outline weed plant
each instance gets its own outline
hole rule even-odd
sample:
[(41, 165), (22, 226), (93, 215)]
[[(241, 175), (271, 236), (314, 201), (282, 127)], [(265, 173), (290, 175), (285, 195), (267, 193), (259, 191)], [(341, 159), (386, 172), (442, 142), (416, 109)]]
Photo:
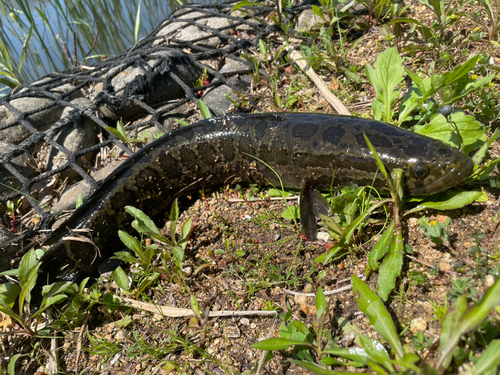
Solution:
[[(475, 13), (463, 13), (468, 4), (436, 0), (419, 0), (433, 14), (431, 23), (411, 17), (410, 8), (386, 1), (362, 1), (369, 9), (369, 16), (361, 22), (347, 13), (347, 4), (338, 8), (339, 2), (323, 0), (312, 11), (323, 21), (317, 28), (307, 31), (301, 49), (310, 65), (324, 73), (333, 68), (338, 80), (373, 89), (372, 113), (374, 118), (441, 140), (473, 155), (475, 170), (465, 184), (449, 192), (423, 199), (403, 196), (401, 170), (388, 174), (380, 160), (377, 165), (386, 178), (389, 192), (377, 192), (371, 187), (349, 187), (330, 197), (333, 216), (322, 216), (322, 223), (334, 241), (299, 278), (297, 273), (302, 264), (294, 259), (289, 267), (273, 263), (273, 255), (297, 237), (278, 239), (259, 254), (262, 243), (241, 244), (230, 237), (232, 232), (221, 229), (224, 245), (209, 254), (211, 261), (234, 260), (225, 270), (226, 277), (243, 279), (247, 298), (252, 299), (261, 291), (276, 287), (296, 288), (306, 282), (316, 286), (326, 279), (328, 267), (347, 253), (360, 248), (360, 238), (368, 229), (377, 228), (378, 239), (369, 252), (365, 276), (377, 275), (376, 292), (358, 277), (352, 276), (353, 295), (361, 311), (382, 340), (375, 340), (360, 333), (354, 322), (332, 319), (332, 302), (318, 286), (316, 296), (316, 323), (308, 325), (292, 314), (290, 306), (280, 316), (279, 336), (257, 342), (251, 347), (270, 352), (280, 352), (292, 363), (317, 374), (343, 374), (359, 368), (382, 374), (440, 374), (456, 370), (464, 374), (495, 374), (500, 364), (500, 335), (497, 322), (500, 300), (498, 253), (484, 246), (484, 234), (477, 233), (467, 252), (471, 263), (454, 263), (452, 272), (458, 273), (442, 303), (431, 301), (434, 319), (441, 322), (439, 340), (417, 331), (406, 344), (400, 340), (410, 323), (395, 320), (387, 306), (393, 300), (406, 304), (410, 288), (428, 283), (426, 274), (416, 269), (404, 270), (404, 259), (414, 251), (404, 240), (401, 219), (432, 210), (456, 210), (474, 202), (484, 202), (489, 198), (478, 186), (498, 187), (498, 176), (492, 176), (499, 159), (487, 160), (487, 151), (498, 135), (494, 123), (498, 118), (498, 68), (492, 61), (498, 52), (498, 7), (493, 1), (479, 0)], [(189, 296), (189, 303), (196, 316), (189, 326), (199, 333), (200, 342), (194, 343), (190, 336), (177, 326), (163, 331), (155, 327), (154, 345), (143, 337), (130, 335), (127, 342), (116, 343), (106, 338), (90, 335), (89, 353), (100, 356), (105, 364), (113, 355), (125, 351), (128, 358), (144, 358), (181, 373), (191, 371), (188, 363), (167, 359), (179, 352), (202, 363), (215, 364), (226, 373), (236, 373), (229, 363), (209, 353), (204, 346), (211, 341), (209, 325), (185, 275), (186, 251), (192, 226), (191, 220), (179, 226), (179, 207), (174, 201), (170, 216), (170, 234), (166, 237), (142, 211), (127, 206), (127, 212), (134, 217), (134, 233), (119, 232), (120, 238), (129, 251), (116, 254), (132, 271), (119, 267), (113, 273), (113, 279), (123, 291), (109, 290), (101, 284), (90, 284), (88, 279), (79, 284), (58, 283), (44, 288), (42, 305), (33, 311), (31, 292), (37, 277), (37, 251), (32, 250), (23, 257), (19, 269), (2, 273), (9, 281), (0, 286), (0, 312), (17, 328), (3, 335), (24, 335), (34, 338), (47, 338), (56, 331), (80, 326), (97, 305), (111, 318), (118, 312), (124, 316), (124, 325), (132, 325), (128, 308), (122, 306), (116, 294), (131, 295), (138, 299), (151, 300), (151, 293), (163, 293), (160, 279), (177, 286), (181, 295)], [(282, 28), (283, 43), (278, 47), (269, 40), (260, 40), (256, 53), (243, 56), (254, 64), (256, 85), (268, 85), (274, 107), (280, 110), (294, 110), (312, 101), (301, 93), (308, 87), (305, 79), (294, 76), (285, 90), (281, 89), (282, 69), (288, 63), (283, 54), (291, 39), (290, 29), (285, 23), (287, 3), (266, 3), (276, 11), (271, 20)], [(13, 88), (25, 80), (22, 73), (30, 43), (42, 34), (33, 25), (30, 9), (19, 1), (17, 8), (5, 5), (1, 10), (18, 28), (24, 46), (16, 63), (5, 39), (0, 45), (1, 83)], [(380, 52), (373, 66), (368, 63), (363, 68), (349, 63), (349, 55), (378, 27), (383, 37), (376, 45)], [(418, 221), (423, 235), (437, 246), (449, 246), (449, 221), (438, 223), (424, 216)], [(333, 331), (334, 324), (358, 330), (352, 347), (341, 346), (342, 332)], [(248, 219), (269, 231), (270, 224), (282, 220), (277, 214), (271, 213)], [(469, 54), (464, 47), (471, 40), (485, 42), (481, 54)], [(126, 143), (137, 142), (126, 133), (122, 122), (111, 133)], [(462, 38), (458, 33), (466, 19), (477, 23), (478, 28)], [(293, 226), (301, 214), (291, 205), (282, 215)], [(4, 370), (14, 375), (22, 356), (15, 354)], [(226, 294), (234, 305), (242, 308), (242, 297), (230, 288)], [(262, 307), (266, 310), (279, 310), (281, 303), (268, 299)], [(245, 198), (248, 202), (265, 195), (254, 189)], [(208, 107), (200, 100), (200, 111), (205, 119), (211, 116)], [(234, 7), (242, 10), (257, 3), (242, 1)], [(195, 274), (211, 266), (206, 263), (196, 266)], [(38, 357), (39, 346), (34, 344), (30, 356)], [(435, 59), (431, 65), (421, 64), (425, 57)], [(307, 250), (307, 244), (301, 243), (295, 253)], [(275, 192), (284, 198), (288, 194), (278, 188)], [(264, 81), (258, 71), (266, 71), (268, 79)], [(428, 359), (429, 350), (436, 357), (434, 362)], [(486, 280), (493, 280), (484, 294)], [(9, 214), (14, 215), (15, 206), (11, 203)], [(136, 41), (139, 29), (136, 23), (134, 31)], [(362, 32), (353, 39), (350, 32)], [(442, 272), (436, 264), (433, 273)]]

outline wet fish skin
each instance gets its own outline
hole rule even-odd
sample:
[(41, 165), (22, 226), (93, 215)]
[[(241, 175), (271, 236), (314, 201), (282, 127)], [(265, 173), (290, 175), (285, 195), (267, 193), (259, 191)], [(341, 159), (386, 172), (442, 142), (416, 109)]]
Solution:
[[(365, 142), (365, 133), (388, 169), (402, 168), (405, 173), (405, 190), (412, 195), (429, 195), (445, 190), (461, 182), (472, 173), (473, 162), (467, 155), (439, 141), (373, 120), (323, 114), (289, 113), (268, 114), (236, 114), (204, 120), (166, 135), (142, 149), (124, 162), (81, 207), (44, 242), (50, 248), (42, 258), (38, 282), (43, 284), (61, 280), (79, 281), (86, 276), (97, 276), (101, 262), (124, 247), (118, 237), (118, 230), (129, 230), (132, 218), (123, 208), (128, 205), (141, 209), (151, 217), (159, 216), (168, 209), (175, 198), (191, 190), (197, 191), (203, 187), (227, 184), (235, 181), (279, 186), (278, 174), (285, 187), (300, 189), (305, 181), (316, 189), (330, 190), (334, 171), (333, 187), (349, 184), (384, 186), (385, 182), (381, 173), (376, 174), (377, 168), (375, 161)], [(84, 242), (62, 240), (72, 235), (71, 230), (89, 228), (94, 246)]]

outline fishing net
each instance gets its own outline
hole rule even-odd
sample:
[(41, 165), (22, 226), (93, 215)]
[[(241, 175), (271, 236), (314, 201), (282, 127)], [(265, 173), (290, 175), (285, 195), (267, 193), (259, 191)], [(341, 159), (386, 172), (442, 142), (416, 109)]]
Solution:
[[(74, 206), (78, 196), (82, 196), (84, 200), (121, 161), (160, 135), (180, 125), (178, 120), (192, 122), (197, 119), (199, 98), (204, 100), (213, 115), (223, 115), (234, 102), (245, 99), (250, 109), (254, 104), (253, 99), (247, 95), (256, 66), (252, 60), (243, 58), (244, 53), (258, 45), (259, 41), (279, 29), (268, 17), (272, 11), (271, 7), (253, 6), (232, 11), (234, 3), (217, 5), (203, 5), (191, 4), (179, 7), (148, 36), (120, 55), (91, 65), (81, 64), (70, 70), (50, 74), (33, 83), (19, 87), (9, 96), (0, 100), (0, 209), (1, 220), (0, 249), (15, 248), (27, 248), (33, 236), (50, 226), (55, 216)], [(308, 5), (304, 4), (286, 12), (291, 17)], [(69, 187), (80, 179), (85, 181), (78, 184), (72, 196)]]

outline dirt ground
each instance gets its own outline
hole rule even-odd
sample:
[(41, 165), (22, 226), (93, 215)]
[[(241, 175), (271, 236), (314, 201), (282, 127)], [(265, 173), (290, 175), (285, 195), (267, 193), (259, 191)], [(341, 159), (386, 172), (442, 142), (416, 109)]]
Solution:
[[(63, 374), (155, 374), (184, 373), (201, 374), (250, 373), (259, 368), (260, 374), (302, 374), (308, 372), (288, 362), (290, 350), (274, 351), (271, 358), (260, 368), (259, 363), (264, 362), (264, 352), (250, 348), (251, 344), (269, 337), (278, 337), (282, 322), (279, 315), (290, 311), (293, 317), (313, 328), (316, 321), (315, 299), (303, 293), (315, 293), (320, 286), (326, 292), (349, 286), (351, 275), (365, 278), (369, 251), (373, 246), (381, 225), (366, 226), (343, 256), (326, 265), (313, 261), (332, 246), (332, 239), (309, 242), (302, 239), (294, 223), (280, 217), (286, 206), (282, 200), (259, 199), (250, 200), (247, 189), (222, 188), (208, 193), (204, 199), (185, 200), (179, 221), (193, 220), (194, 225), (185, 254), (184, 272), (187, 289), (161, 275), (139, 298), (154, 305), (191, 308), (190, 295), (195, 296), (200, 306), (201, 319), (173, 318), (125, 307), (112, 311), (104, 305), (94, 306), (82, 326), (60, 331), (55, 345), (60, 349), (58, 363)], [(443, 212), (432, 211), (403, 218), (402, 222), (405, 241), (414, 251), (405, 256), (402, 275), (386, 305), (393, 317), (404, 343), (410, 344), (418, 329), (428, 338), (439, 338), (440, 323), (436, 316), (436, 306), (443, 306), (450, 297), (454, 281), (466, 279), (467, 292), (479, 296), (493, 281), (493, 276), (484, 273), (484, 263), (495, 269), (500, 258), (500, 231), (497, 227), (500, 213), (499, 189), (490, 187), (487, 181), (480, 187), (489, 196), (487, 201), (473, 204), (462, 209)], [(347, 289), (333, 294), (327, 327), (341, 347), (352, 347), (358, 333), (380, 339), (358, 307), (351, 290)], [(333, 73), (326, 71), (318, 72), (331, 87), (341, 87), (335, 92), (355, 115), (368, 114), (374, 96), (365, 81), (356, 89), (337, 80)], [(365, 35), (357, 47), (347, 55), (347, 64), (361, 66), (367, 63), (373, 65), (378, 53), (389, 46), (388, 42), (375, 30)], [(26, 373), (32, 373), (54, 353), (49, 339), (40, 341), (18, 338), (10, 340), (9, 345), (25, 346), (25, 353), (38, 344), (37, 355), (26, 360)], [(424, 235), (417, 220), (424, 215), (431, 221), (444, 222), (449, 218), (448, 239), (443, 245), (436, 245)], [(333, 112), (312, 83), (308, 82), (304, 91), (310, 90), (312, 100), (303, 102), (301, 110)], [(265, 311), (276, 310), (277, 314), (265, 316), (252, 315), (210, 318), (207, 311)], [(272, 111), (270, 91), (265, 81), (255, 85), (253, 94), (260, 99), (260, 105)], [(121, 291), (115, 281), (100, 281), (100, 293), (113, 292), (116, 297), (136, 298), (135, 294)], [(424, 22), (430, 21), (432, 14), (422, 5), (413, 1), (410, 15)], [(280, 80), (283, 95), (292, 77), (304, 79), (296, 70), (284, 70)], [(482, 50), (485, 45), (478, 42), (466, 45), (470, 55)], [(431, 365), (436, 354), (435, 347), (421, 350)], [(423, 55), (422, 70), (426, 69), (435, 56), (430, 53)], [(376, 291), (377, 273), (372, 273), (366, 282)], [(464, 32), (470, 32), (476, 26), (470, 21), (463, 21)], [(500, 155), (499, 146), (496, 142), (490, 151), (490, 158)], [(479, 276), (477, 254), (484, 258)], [(367, 370), (346, 367), (351, 371), (367, 372)], [(130, 272), (140, 272), (136, 266), (131, 266)], [(498, 326), (498, 314), (491, 321)], [(298, 201), (291, 199), (288, 204), (296, 205)], [(274, 43), (279, 44), (281, 39), (277, 35)], [(325, 275), (318, 281), (318, 274)]]

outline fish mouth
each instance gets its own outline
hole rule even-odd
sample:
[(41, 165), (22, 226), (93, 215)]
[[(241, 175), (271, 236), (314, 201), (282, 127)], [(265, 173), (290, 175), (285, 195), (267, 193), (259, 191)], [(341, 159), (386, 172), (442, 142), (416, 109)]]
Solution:
[(448, 189), (458, 184), (465, 179), (470, 176), (474, 168), (474, 164), (471, 158), (468, 159), (464, 166), (462, 163), (458, 166), (463, 165), (461, 169), (454, 168), (449, 172), (438, 179), (429, 184), (413, 190), (410, 193), (413, 195), (430, 195), (439, 193)]

